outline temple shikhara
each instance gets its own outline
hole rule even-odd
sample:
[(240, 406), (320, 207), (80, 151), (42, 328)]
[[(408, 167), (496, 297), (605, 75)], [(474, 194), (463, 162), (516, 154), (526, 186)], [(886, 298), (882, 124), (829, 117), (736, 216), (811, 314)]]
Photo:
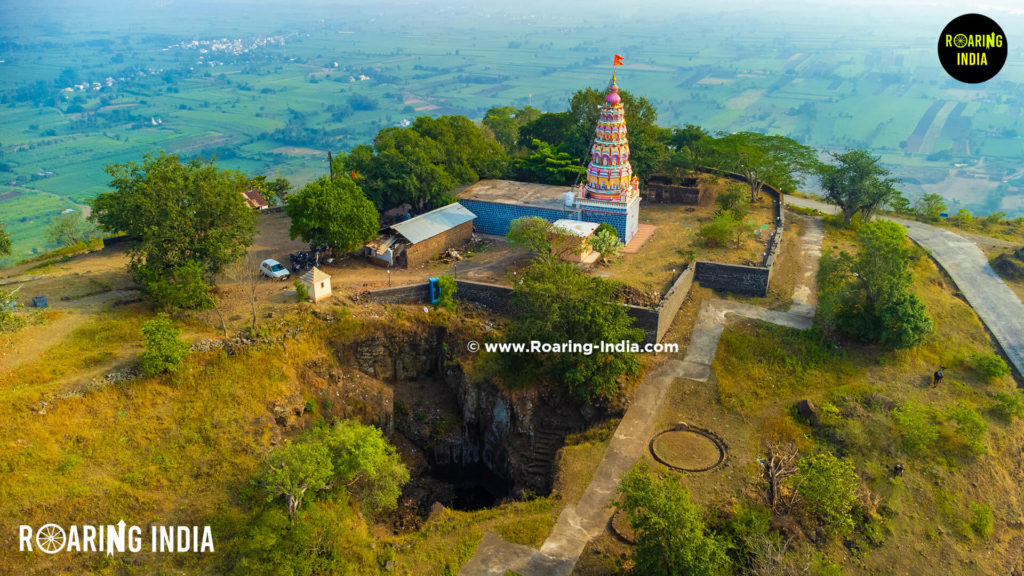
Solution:
[(608, 223), (616, 229), (620, 240), (627, 245), (636, 234), (639, 222), (639, 198), (638, 181), (629, 162), (629, 147), (624, 110), (615, 76), (613, 74), (604, 103), (601, 107), (585, 181), (573, 187), (559, 186), (503, 180), (482, 180), (459, 194), (458, 201), (476, 215), (474, 226), (478, 232), (500, 235), (506, 234), (512, 221), (524, 217), (540, 217), (553, 222), (564, 220), (594, 223)]
[[(601, 107), (585, 183), (576, 188), (576, 199), (581, 211), (611, 214), (624, 214), (624, 229), (616, 226), (624, 243), (628, 243), (636, 233), (638, 225), (639, 209), (639, 196), (638, 181), (629, 162), (629, 147), (624, 110), (614, 74), (605, 99), (606, 104)], [(601, 218), (589, 221), (606, 221)]]

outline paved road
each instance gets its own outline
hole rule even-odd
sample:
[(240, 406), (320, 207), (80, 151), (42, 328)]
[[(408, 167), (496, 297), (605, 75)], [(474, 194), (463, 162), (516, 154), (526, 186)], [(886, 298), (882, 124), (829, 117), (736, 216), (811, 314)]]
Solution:
[[(1020, 300), (991, 267), (986, 256), (976, 244), (951, 231), (914, 221), (890, 217), (889, 219), (907, 227), (909, 236), (917, 243), (929, 251), (932, 256), (953, 280), (966, 299), (1001, 346), (1003, 351), (1020, 375), (1024, 375), (1024, 305)], [(817, 200), (787, 196), (786, 204), (819, 210), (825, 213), (836, 214), (837, 207)]]

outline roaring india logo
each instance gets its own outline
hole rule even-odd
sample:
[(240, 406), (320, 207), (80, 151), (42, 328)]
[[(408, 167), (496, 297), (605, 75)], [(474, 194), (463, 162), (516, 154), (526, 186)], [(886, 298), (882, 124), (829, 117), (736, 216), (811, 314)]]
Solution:
[(156, 553), (213, 553), (214, 549), (212, 532), (209, 526), (150, 526), (148, 538), (144, 538), (145, 531), (139, 526), (129, 526), (122, 520), (115, 525), (80, 525), (62, 526), (52, 523), (41, 526), (37, 531), (30, 525), (19, 525), (19, 552), (33, 552), (37, 550), (46, 554), (55, 554), (59, 552), (100, 552), (110, 556), (116, 553), (139, 553), (148, 543), (148, 551)]
[(938, 44), (938, 53), (940, 62), (949, 75), (959, 81), (972, 84), (984, 82), (995, 76), (1005, 64), (1008, 52), (1006, 39), (1002, 29), (994, 20), (979, 14), (965, 14), (952, 20), (941, 33)]

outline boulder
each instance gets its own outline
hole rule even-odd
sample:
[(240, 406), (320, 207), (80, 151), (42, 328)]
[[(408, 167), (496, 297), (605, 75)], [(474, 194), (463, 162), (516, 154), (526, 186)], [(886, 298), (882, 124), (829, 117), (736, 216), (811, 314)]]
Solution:
[(819, 412), (815, 405), (808, 399), (804, 399), (797, 403), (796, 408), (797, 415), (813, 427), (817, 427), (820, 423)]

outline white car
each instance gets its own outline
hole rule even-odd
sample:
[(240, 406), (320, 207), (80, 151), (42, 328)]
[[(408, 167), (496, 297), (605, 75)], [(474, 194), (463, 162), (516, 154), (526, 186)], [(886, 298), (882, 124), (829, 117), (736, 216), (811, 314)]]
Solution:
[(265, 259), (260, 265), (261, 273), (269, 278), (281, 280), (287, 280), (290, 276), (289, 270), (283, 266), (277, 261), (273, 259)]

